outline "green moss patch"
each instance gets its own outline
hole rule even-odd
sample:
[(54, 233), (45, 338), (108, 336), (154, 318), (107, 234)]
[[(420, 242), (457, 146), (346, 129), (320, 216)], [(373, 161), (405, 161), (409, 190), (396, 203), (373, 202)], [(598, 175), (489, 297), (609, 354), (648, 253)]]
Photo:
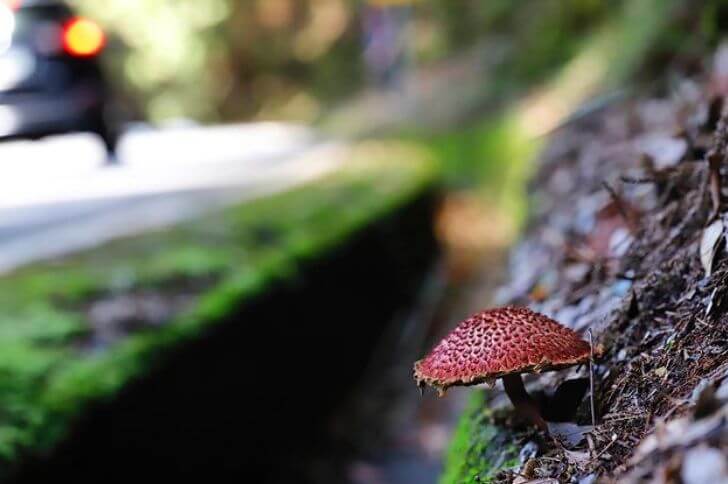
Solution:
[[(294, 190), (230, 208), (164, 230), (120, 240), (61, 260), (39, 263), (0, 278), (0, 457), (10, 462), (22, 454), (47, 451), (62, 439), (71, 424), (91, 402), (112, 398), (128, 381), (144, 373), (177, 344), (194, 339), (246, 300), (262, 293), (274, 282), (295, 275), (303, 262), (320, 258), (359, 231), (434, 186), (438, 172), (423, 151), (401, 142), (368, 142), (353, 146), (343, 167), (330, 176)], [(104, 324), (112, 324), (93, 313), (103, 303), (109, 313), (128, 298), (144, 309), (119, 316), (118, 335), (98, 345), (88, 344)], [(156, 307), (166, 308), (168, 312), (154, 318)]]
[(503, 429), (498, 428), (493, 420), (492, 413), (485, 402), (484, 391), (473, 391), (465, 411), (461, 417), (456, 429), (445, 458), (445, 471), (439, 480), (440, 484), (477, 484), (489, 482), (502, 470), (515, 468), (518, 464), (518, 450), (511, 444), (505, 443)]

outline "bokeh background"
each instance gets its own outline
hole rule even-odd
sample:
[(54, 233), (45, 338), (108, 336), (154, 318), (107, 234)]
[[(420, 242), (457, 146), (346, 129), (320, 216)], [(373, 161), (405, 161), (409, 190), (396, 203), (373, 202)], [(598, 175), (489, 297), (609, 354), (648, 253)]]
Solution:
[[(446, 149), (444, 166), (455, 185), (487, 183), (494, 187), (509, 185), (498, 163), (513, 164), (521, 157), (507, 153), (509, 141), (521, 137), (505, 119), (523, 98), (540, 100), (521, 107), (528, 138), (546, 133), (591, 96), (614, 92), (628, 79), (646, 80), (662, 62), (679, 62), (715, 43), (720, 34), (719, 2), (703, 1), (695, 8), (682, 1), (525, 0), (515, 3), (507, 1), (386, 0), (363, 2), (339, 0), (212, 0), (202, 3), (179, 1), (144, 0), (100, 2), (73, 0), (78, 9), (101, 23), (112, 37), (105, 61), (112, 79), (138, 117), (156, 122), (190, 118), (204, 123), (249, 120), (279, 120), (318, 125), (337, 135), (358, 136), (386, 129), (389, 136), (421, 130), (454, 135), (437, 137), (435, 149)], [(393, 93), (393, 103), (375, 94)]]
[[(411, 379), (412, 362), (457, 321), (490, 304), (507, 260), (506, 252), (528, 216), (527, 182), (534, 158), (554, 130), (630, 95), (671, 90), (675, 81), (663, 72), (697, 73), (727, 29), (726, 4), (719, 0), (68, 0), (75, 13), (99, 24), (107, 38), (99, 60), (112, 97), (111, 112), (122, 119), (118, 152), (109, 158), (93, 136), (75, 133), (41, 139), (13, 139), (0, 144), (4, 173), (0, 184), (0, 436), (0, 481), (39, 482), (51, 475), (92, 482), (111, 468), (121, 477), (151, 466), (154, 476), (216, 475), (270, 482), (431, 484), (438, 480), (466, 393), (454, 390), (446, 400), (419, 394)], [(274, 340), (276, 358), (266, 352)]]

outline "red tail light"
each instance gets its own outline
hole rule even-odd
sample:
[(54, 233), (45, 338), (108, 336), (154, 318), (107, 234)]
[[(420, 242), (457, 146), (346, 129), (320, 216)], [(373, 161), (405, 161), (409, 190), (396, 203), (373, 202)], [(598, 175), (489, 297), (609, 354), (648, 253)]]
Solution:
[(66, 23), (63, 29), (63, 43), (64, 49), (68, 54), (78, 57), (92, 57), (100, 53), (103, 49), (106, 43), (106, 37), (103, 31), (99, 25), (92, 21), (81, 17), (77, 17)]
[(20, 6), (22, 2), (22, 0), (0, 0), (0, 3), (3, 3), (13, 10), (17, 10)]

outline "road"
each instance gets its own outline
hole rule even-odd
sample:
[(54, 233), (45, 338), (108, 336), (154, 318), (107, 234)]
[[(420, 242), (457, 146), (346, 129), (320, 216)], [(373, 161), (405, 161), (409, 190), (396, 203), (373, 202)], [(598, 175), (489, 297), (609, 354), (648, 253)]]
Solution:
[(338, 165), (344, 148), (340, 145), (319, 140), (315, 133), (303, 127), (271, 123), (210, 127), (177, 127), (158, 130), (148, 129), (131, 130), (120, 139), (117, 164), (107, 165), (101, 143), (91, 135), (69, 135), (38, 141), (25, 141), (0, 144), (0, 162), (3, 166), (0, 182), (0, 272), (5, 272), (36, 260), (50, 258), (99, 244), (112, 239), (171, 224), (223, 206), (282, 190), (322, 175)]

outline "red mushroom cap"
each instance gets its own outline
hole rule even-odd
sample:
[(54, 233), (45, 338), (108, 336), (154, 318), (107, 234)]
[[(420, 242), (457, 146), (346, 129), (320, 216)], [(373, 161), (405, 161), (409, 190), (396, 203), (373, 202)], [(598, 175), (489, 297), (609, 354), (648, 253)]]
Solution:
[(509, 374), (555, 370), (588, 361), (590, 356), (590, 345), (570, 329), (543, 315), (525, 308), (505, 307), (481, 312), (462, 322), (423, 359), (414, 364), (414, 377), (419, 386), (428, 384), (442, 391), (453, 385), (472, 385), (484, 382), (491, 382), (495, 379)]

